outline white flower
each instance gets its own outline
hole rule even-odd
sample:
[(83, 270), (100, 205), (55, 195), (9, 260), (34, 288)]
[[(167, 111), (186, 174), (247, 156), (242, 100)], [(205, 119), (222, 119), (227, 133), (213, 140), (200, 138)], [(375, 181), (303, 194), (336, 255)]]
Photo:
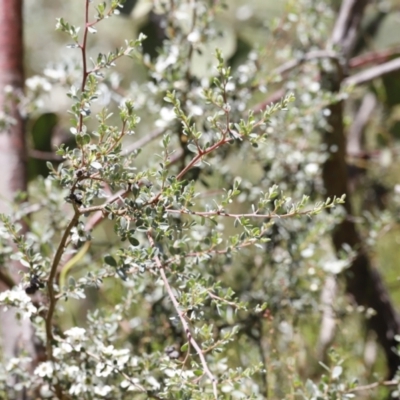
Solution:
[(53, 368), (53, 363), (49, 361), (45, 361), (47, 362), (43, 362), (37, 366), (34, 372), (35, 375), (42, 377), (46, 377), (51, 378), (53, 374), (54, 369)]
[(196, 31), (193, 31), (188, 35), (187, 40), (192, 43), (196, 43), (199, 42), (201, 36), (200, 35), (199, 31), (195, 30)]
[(243, 5), (243, 6), (238, 7), (236, 11), (236, 17), (237, 19), (242, 21), (250, 19), (253, 15), (253, 9), (251, 6), (247, 5)]
[(155, 123), (156, 126), (162, 128), (167, 126), (172, 120), (176, 118), (175, 112), (174, 112), (172, 108), (162, 107), (159, 112), (160, 118)]
[(127, 380), (123, 380), (120, 384), (121, 388), (127, 391), (133, 391), (137, 390), (137, 386), (135, 386), (135, 384), (139, 384), (139, 380), (135, 378), (134, 378), (129, 381)]
[(110, 365), (103, 363), (97, 363), (96, 367), (96, 371), (95, 373), (97, 377), (105, 377), (109, 376), (112, 372), (113, 371), (113, 367)]
[(305, 167), (305, 173), (310, 176), (313, 176), (317, 174), (319, 169), (319, 165), (316, 163), (308, 163)]
[(82, 393), (86, 393), (88, 390), (88, 386), (81, 383), (76, 383), (72, 385), (69, 390), (69, 394), (74, 395), (79, 395)]
[(73, 366), (68, 366), (64, 368), (63, 369), (63, 373), (70, 378), (74, 379), (77, 378), (80, 372), (80, 369), (75, 365), (71, 365)]
[(15, 358), (15, 357), (9, 360), (7, 365), (6, 367), (6, 371), (10, 371), (14, 370), (18, 367), (21, 360), (19, 358)]
[(32, 77), (27, 79), (26, 82), (26, 86), (33, 91), (43, 90), (44, 91), (50, 91), (52, 87), (51, 83), (46, 79), (44, 77), (38, 76), (34, 76)]
[(74, 327), (64, 332), (65, 335), (69, 337), (72, 341), (78, 341), (82, 340), (83, 341), (87, 339), (86, 335), (86, 331), (84, 328), (78, 327)]
[[(37, 313), (37, 308), (33, 305), (30, 297), (26, 293), (24, 289), (20, 286), (15, 286), (12, 290), (8, 290), (0, 293), (0, 304), (6, 305), (11, 305), (17, 308), (20, 313), (22, 313), (23, 318), (26, 319)], [(8, 309), (4, 306), (4, 310)]]
[(94, 390), (95, 394), (101, 396), (106, 396), (110, 393), (112, 389), (109, 385), (104, 385), (106, 386), (99, 387), (95, 387)]
[(159, 382), (152, 376), (147, 376), (146, 379), (147, 381), (153, 388), (155, 390), (159, 389), (161, 386)]
[(66, 341), (62, 342), (60, 346), (60, 353), (65, 352), (63, 353), (68, 353), (74, 350), (76, 351), (80, 351), (82, 346), (81, 342), (87, 341), (86, 330), (83, 328), (78, 327), (74, 327), (64, 332), (65, 336), (67, 336)]
[(170, 51), (167, 57), (163, 56), (160, 56), (157, 61), (155, 67), (155, 69), (157, 73), (161, 73), (165, 71), (165, 69), (171, 65), (175, 64), (177, 62), (179, 54), (179, 50), (178, 46), (171, 46)]

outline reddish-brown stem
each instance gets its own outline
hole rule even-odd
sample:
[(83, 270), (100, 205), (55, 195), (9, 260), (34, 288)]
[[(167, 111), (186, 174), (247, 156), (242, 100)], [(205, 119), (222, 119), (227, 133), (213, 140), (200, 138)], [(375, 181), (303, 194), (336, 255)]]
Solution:
[(56, 298), (54, 288), (54, 280), (56, 275), (57, 269), (64, 251), (67, 240), (72, 229), (78, 222), (80, 214), (74, 205), (75, 213), (72, 219), (64, 232), (64, 233), (58, 247), (52, 263), (49, 276), (47, 282), (47, 287), (49, 300), (49, 304), (48, 309), (45, 320), (46, 334), (46, 345), (47, 355), (50, 360), (54, 359), (53, 358), (53, 348), (52, 350), (53, 343), (52, 320), (55, 309), (56, 302)]
[(165, 211), (172, 213), (182, 214), (193, 215), (204, 217), (210, 217), (217, 216), (235, 218), (258, 218), (269, 219), (276, 218), (278, 219), (292, 217), (296, 215), (307, 215), (311, 214), (316, 210), (295, 211), (284, 214), (277, 214), (274, 212), (266, 214), (251, 213), (243, 214), (236, 214), (228, 213), (224, 211), (220, 210), (212, 211), (206, 211), (202, 212), (200, 211), (180, 210), (168, 209)]

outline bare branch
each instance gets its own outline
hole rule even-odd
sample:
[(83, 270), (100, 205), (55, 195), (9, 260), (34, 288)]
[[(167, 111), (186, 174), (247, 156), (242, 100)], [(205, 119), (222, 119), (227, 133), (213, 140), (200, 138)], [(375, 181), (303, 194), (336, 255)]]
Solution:
[(359, 85), (370, 82), (370, 81), (381, 77), (387, 74), (400, 70), (400, 58), (396, 58), (383, 64), (378, 65), (370, 68), (366, 70), (362, 71), (343, 80), (344, 85), (354, 86)]
[(60, 162), (64, 160), (63, 157), (59, 156), (56, 154), (52, 152), (41, 151), (39, 150), (33, 149), (29, 149), (29, 151), (28, 153), (30, 157), (41, 160), (55, 161), (59, 161)]
[(330, 45), (334, 47), (339, 46), (340, 50), (347, 60), (350, 55), (355, 44), (359, 30), (360, 23), (363, 16), (364, 10), (369, 0), (343, 0), (341, 6), (339, 14), (331, 36)]
[(369, 64), (379, 64), (388, 61), (392, 58), (394, 58), (400, 55), (400, 47), (397, 46), (393, 48), (370, 52), (354, 57), (349, 60), (349, 68), (359, 68)]
[(356, 156), (362, 153), (361, 143), (363, 134), (365, 127), (370, 119), (373, 112), (376, 106), (377, 101), (375, 95), (371, 93), (367, 93), (364, 97), (357, 113), (351, 126), (348, 134), (347, 147), (347, 154), (351, 156)]
[(298, 59), (288, 61), (277, 68), (273, 72), (272, 74), (283, 75), (291, 71), (305, 62), (318, 59), (330, 59), (334, 61), (334, 62), (338, 62), (339, 55), (337, 52), (330, 50), (316, 50), (307, 53)]

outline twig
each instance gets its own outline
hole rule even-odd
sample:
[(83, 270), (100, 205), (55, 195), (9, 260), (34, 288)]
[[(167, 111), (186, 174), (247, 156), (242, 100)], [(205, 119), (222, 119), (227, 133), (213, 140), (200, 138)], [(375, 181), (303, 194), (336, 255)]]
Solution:
[(212, 299), (220, 301), (233, 307), (239, 309), (239, 306), (234, 302), (229, 301), (220, 297), (216, 295), (212, 292), (208, 290), (207, 292)]
[(386, 49), (382, 50), (369, 52), (352, 58), (349, 61), (349, 68), (359, 68), (364, 66), (368, 64), (377, 64), (382, 63), (388, 61), (395, 56), (398, 56), (400, 53), (400, 47), (396, 46), (396, 47), (390, 49)]
[(311, 214), (316, 211), (311, 209), (303, 211), (295, 211), (284, 214), (277, 214), (273, 212), (265, 214), (252, 213), (242, 214), (236, 214), (228, 213), (222, 210), (210, 211), (195, 211), (187, 210), (179, 209), (181, 210), (170, 209), (166, 209), (166, 212), (183, 214), (192, 215), (203, 217), (210, 217), (217, 216), (235, 218), (239, 219), (240, 218), (253, 218), (274, 219), (272, 218), (282, 219), (292, 217), (294, 216), (307, 215)]
[(159, 128), (149, 133), (145, 136), (144, 137), (139, 139), (125, 148), (122, 152), (122, 156), (125, 156), (144, 146), (155, 139), (159, 137), (163, 134), (165, 130)]
[(273, 93), (265, 100), (260, 103), (259, 103), (253, 107), (253, 111), (257, 113), (265, 110), (265, 108), (275, 102), (280, 100), (285, 94), (285, 90), (283, 89), (279, 89)]
[[(197, 353), (202, 363), (204, 372), (210, 379), (212, 381), (214, 396), (216, 400), (218, 399), (217, 380), (214, 376), (209, 368), (206, 360), (202, 350), (196, 341), (193, 337), (188, 324), (172, 289), (167, 278), (165, 273), (164, 268), (158, 256), (155, 254), (154, 258), (167, 291), (170, 298), (179, 317), (189, 342), (193, 346)], [(147, 236), (151, 246), (154, 248), (156, 247), (152, 236), (150, 231), (148, 231)]]
[[(106, 202), (99, 206), (78, 209), (80, 215), (92, 212), (96, 213), (90, 218), (86, 224), (85, 229), (88, 232), (95, 228), (104, 218), (104, 214), (103, 213), (104, 209), (107, 205), (111, 204), (127, 195), (129, 191), (127, 190), (121, 190), (115, 194), (110, 197)], [(69, 254), (64, 260), (64, 264), (57, 268), (58, 275), (68, 263), (73, 256), (73, 254)]]
[[(114, 369), (119, 373), (127, 380), (141, 391), (146, 393), (147, 391), (143, 386), (137, 383), (133, 382), (131, 378), (125, 373), (121, 370), (115, 365), (113, 365), (112, 368)], [(86, 354), (88, 355), (98, 362), (102, 362), (103, 364), (104, 360), (100, 357), (98, 356), (93, 353), (86, 350)]]
[(375, 382), (367, 385), (355, 387), (348, 392), (355, 392), (367, 390), (371, 390), (376, 388), (380, 386), (387, 386), (385, 387), (395, 386), (399, 385), (399, 381), (395, 380), (389, 380), (391, 381)]
[[(73, 227), (78, 223), (80, 214), (75, 204), (74, 205), (74, 216), (65, 230), (55, 255), (51, 267), (49, 277), (47, 281), (47, 286), (49, 302), (48, 310), (45, 319), (46, 341), (46, 350), (47, 356), (50, 361), (54, 362), (53, 351), (53, 344), (54, 338), (52, 328), (54, 311), (57, 300), (54, 289), (54, 281), (59, 263), (63, 254), (68, 237)], [(58, 398), (63, 398), (62, 390), (58, 380), (55, 384), (55, 388)]]
[(273, 71), (273, 74), (283, 75), (300, 65), (307, 61), (318, 59), (330, 59), (337, 63), (339, 56), (337, 52), (330, 50), (317, 50), (315, 51), (311, 51), (303, 55), (298, 59), (290, 60), (278, 67)]
[(347, 144), (347, 154), (351, 156), (356, 156), (362, 154), (362, 148), (361, 144), (364, 130), (376, 106), (377, 101), (375, 95), (371, 93), (367, 93), (363, 98), (361, 104), (351, 125), (349, 130)]
[(46, 332), (46, 346), (47, 354), (50, 360), (53, 360), (52, 342), (54, 338), (53, 339), (52, 324), (52, 318), (55, 310), (56, 298), (54, 290), (54, 281), (59, 263), (63, 254), (66, 242), (71, 231), (73, 227), (75, 227), (78, 222), (80, 215), (78, 210), (74, 204), (74, 215), (66, 229), (64, 233), (60, 242), (52, 263), (48, 280), (47, 281), (47, 285), (49, 300), (49, 305), (45, 320)]
[(33, 158), (41, 160), (56, 161), (60, 162), (64, 160), (64, 158), (52, 152), (33, 149), (29, 149), (29, 156)]
[(344, 85), (354, 86), (363, 84), (369, 82), (374, 79), (379, 78), (387, 74), (400, 70), (400, 57), (395, 59), (387, 62), (370, 68), (366, 70), (360, 72), (343, 80)]
[(325, 359), (326, 355), (326, 350), (331, 344), (334, 338), (336, 331), (336, 321), (335, 314), (333, 308), (333, 304), (335, 297), (336, 299), (338, 289), (336, 279), (334, 276), (327, 276), (321, 293), (320, 302), (322, 309), (322, 317), (321, 322), (317, 349), (318, 359)]

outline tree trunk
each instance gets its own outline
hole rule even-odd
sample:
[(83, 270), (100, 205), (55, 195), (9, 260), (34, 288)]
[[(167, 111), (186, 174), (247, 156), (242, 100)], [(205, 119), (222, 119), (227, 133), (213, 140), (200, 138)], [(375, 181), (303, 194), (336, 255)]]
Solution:
[[(23, 37), (22, 0), (0, 0), (0, 110), (8, 117), (13, 118), (0, 129), (0, 186), (1, 190), (0, 205), (0, 213), (11, 213), (11, 205), (16, 193), (27, 190), (26, 168), (27, 162), (24, 122), (18, 109), (18, 98), (22, 94), (24, 82), (23, 65)], [(13, 308), (1, 314), (1, 333), (2, 355), (5, 362), (12, 357), (17, 357), (22, 349), (33, 357), (35, 353), (32, 338), (32, 327), (29, 320), (17, 321)], [(18, 282), (20, 278), (18, 273), (22, 268), (19, 263), (9, 260), (7, 265), (0, 266), (3, 270), (7, 269), (14, 282)], [(26, 393), (13, 394), (13, 399), (27, 399), (28, 397)], [(1, 290), (7, 289), (10, 283), (2, 281), (0, 285)], [(15, 381), (9, 384), (14, 386)]]
[[(400, 318), (390, 300), (388, 292), (378, 271), (374, 268), (364, 247), (352, 217), (351, 197), (349, 190), (349, 182), (346, 161), (346, 138), (343, 120), (343, 101), (330, 105), (330, 114), (328, 121), (330, 128), (323, 133), (323, 139), (330, 152), (330, 157), (325, 163), (323, 170), (323, 177), (327, 197), (347, 195), (345, 208), (348, 215), (334, 231), (332, 237), (335, 248), (338, 253), (345, 243), (358, 253), (350, 267), (345, 273), (347, 291), (354, 299), (357, 304), (375, 310), (376, 314), (367, 321), (367, 327), (376, 332), (378, 340), (384, 349), (390, 379), (395, 375), (400, 365), (400, 358), (392, 351), (398, 344), (394, 337), (400, 333)], [(331, 43), (340, 49), (345, 60), (349, 59), (356, 39), (367, 0), (343, 0), (340, 12), (331, 39)], [(333, 92), (338, 92), (347, 69), (347, 61), (344, 61), (341, 68), (334, 72), (323, 73), (324, 87)]]

